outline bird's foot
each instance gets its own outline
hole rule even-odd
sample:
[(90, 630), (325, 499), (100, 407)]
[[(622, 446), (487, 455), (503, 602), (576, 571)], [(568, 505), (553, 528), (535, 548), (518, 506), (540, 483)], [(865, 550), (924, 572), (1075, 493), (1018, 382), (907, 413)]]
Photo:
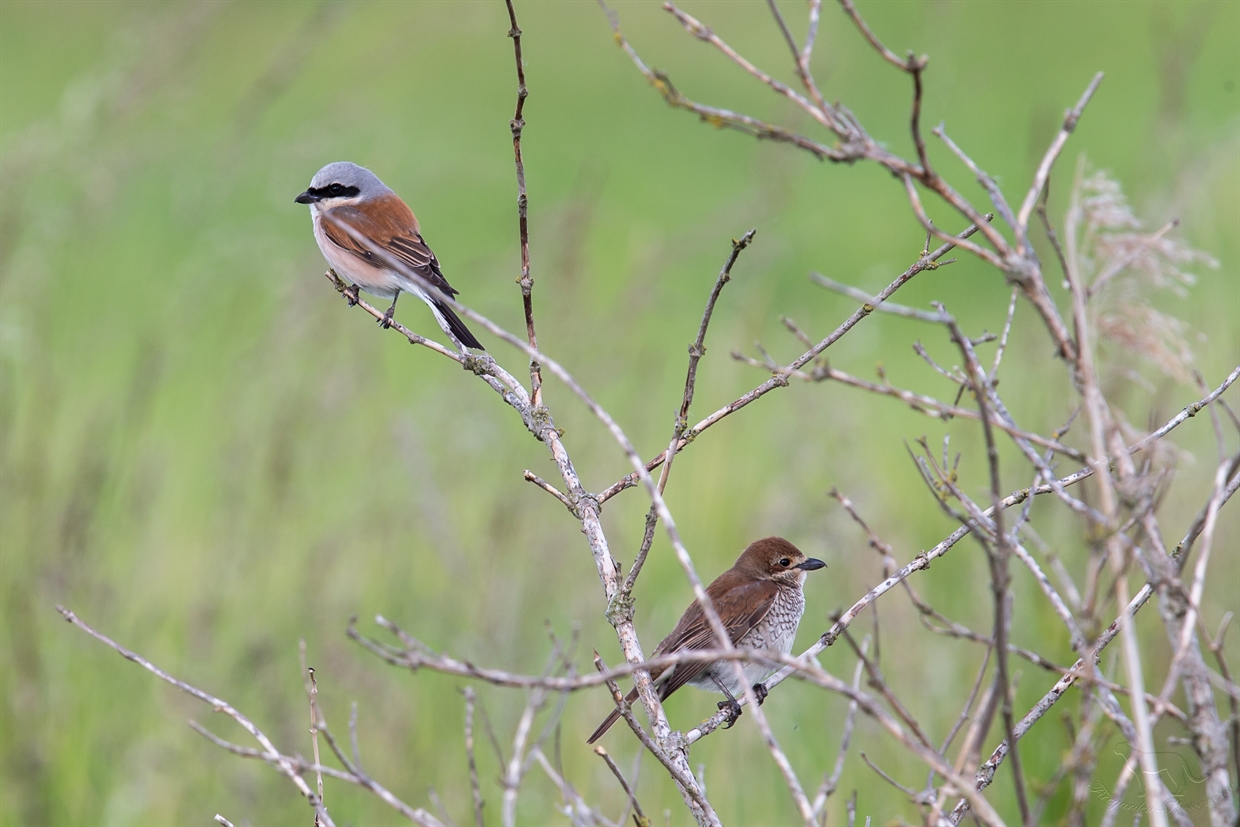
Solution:
[(739, 703), (735, 699), (729, 698), (730, 699), (718, 702), (717, 707), (722, 711), (726, 711), (727, 715), (723, 728), (727, 729), (732, 727), (742, 713), (742, 709)]
[(347, 302), (349, 307), (355, 306), (360, 300), (360, 287), (356, 284), (351, 284), (341, 292), (342, 293)]
[(752, 686), (752, 689), (756, 697), (758, 705), (761, 706), (767, 697), (768, 697), (769, 691), (763, 683), (757, 683)]
[(384, 313), (377, 321), (381, 329), (387, 329), (391, 327), (394, 310), (394, 304), (387, 309)]

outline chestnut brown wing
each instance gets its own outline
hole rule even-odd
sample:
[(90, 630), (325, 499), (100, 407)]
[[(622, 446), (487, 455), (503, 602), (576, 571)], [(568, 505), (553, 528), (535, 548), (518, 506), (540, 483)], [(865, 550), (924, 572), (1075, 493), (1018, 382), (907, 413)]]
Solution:
[[(323, 233), (335, 245), (375, 266), (391, 268), (391, 261), (400, 263), (419, 275), (447, 296), (455, 296), (458, 292), (446, 281), (437, 258), (419, 233), (408, 226), (392, 221), (378, 220), (357, 208), (345, 206), (326, 211), (322, 221)], [(364, 244), (344, 227), (352, 228), (357, 234), (376, 242), (376, 249)]]
[[(769, 579), (739, 584), (717, 595), (711, 595), (714, 607), (734, 646), (765, 618), (774, 603), (779, 587)], [(717, 648), (716, 637), (696, 599), (671, 634), (661, 642), (655, 651), (655, 656), (682, 651)], [(700, 675), (710, 664), (698, 662), (677, 664), (660, 691), (661, 699), (665, 699), (674, 691)]]

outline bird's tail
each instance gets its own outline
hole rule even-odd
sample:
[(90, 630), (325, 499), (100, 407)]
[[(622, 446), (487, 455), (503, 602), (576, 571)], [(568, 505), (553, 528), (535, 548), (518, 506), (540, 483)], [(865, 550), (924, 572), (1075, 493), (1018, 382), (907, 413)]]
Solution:
[[(621, 714), (618, 707), (610, 713), (594, 732), (587, 741), (588, 744), (593, 744), (606, 733), (615, 722), (619, 719)], [(638, 697), (637, 689), (633, 689), (625, 698), (626, 702), (631, 705)]]
[(483, 346), (450, 307), (436, 300), (434, 307), (436, 314), (440, 316), (442, 324), (446, 327), (447, 332), (455, 339), (458, 344), (466, 348), (485, 350)]

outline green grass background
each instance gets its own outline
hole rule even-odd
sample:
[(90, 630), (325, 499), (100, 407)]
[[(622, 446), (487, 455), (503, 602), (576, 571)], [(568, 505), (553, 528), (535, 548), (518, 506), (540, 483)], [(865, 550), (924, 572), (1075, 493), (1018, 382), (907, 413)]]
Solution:
[[(240, 824), (308, 823), (306, 806), (272, 769), (225, 754), (184, 726), (191, 716), (238, 743), (245, 733), (61, 622), (57, 602), (180, 677), (233, 702), (287, 750), (310, 754), (296, 646), (305, 637), (328, 721), (342, 735), (355, 699), (363, 759), (376, 778), (415, 806), (434, 788), (455, 820), (470, 820), (459, 679), (389, 668), (344, 639), (348, 617), (382, 614), (454, 657), (523, 673), (539, 670), (555, 634), (579, 633), (579, 669), (592, 648), (620, 660), (586, 543), (561, 505), (520, 479), (524, 468), (554, 478), (546, 452), (485, 385), (349, 310), (326, 282), (305, 209), (291, 201), (323, 163), (344, 158), (369, 166), (412, 204), (461, 299), (512, 330), (521, 329), (515, 187), (509, 127), (517, 85), (502, 3), (0, 2), (0, 821), (6, 824), (193, 824), (220, 812)], [(702, 303), (734, 236), (758, 227), (716, 311), (693, 413), (711, 412), (765, 378), (726, 355), (760, 341), (783, 361), (801, 352), (777, 321), (783, 313), (820, 338), (855, 307), (808, 282), (810, 269), (875, 291), (914, 260), (924, 240), (899, 185), (874, 165), (832, 166), (785, 147), (715, 130), (665, 106), (617, 47), (595, 3), (519, 2), (530, 94), (524, 143), (540, 346), (564, 362), (650, 456), (666, 445)], [(1240, 6), (1231, 2), (975, 2), (861, 2), (872, 28), (895, 50), (930, 54), (924, 124), (940, 124), (1018, 200), (1061, 117), (1097, 70), (1108, 73), (1054, 176), (1051, 211), (1061, 217), (1077, 157), (1113, 172), (1151, 226), (1179, 215), (1181, 236), (1220, 261), (1185, 298), (1159, 296), (1159, 307), (1187, 321), (1205, 380), (1215, 386), (1240, 355)], [(810, 580), (799, 648), (880, 578), (877, 556), (825, 491), (843, 489), (904, 563), (953, 529), (914, 474), (904, 443), (953, 433), (967, 489), (984, 497), (983, 448), (969, 423), (944, 424), (843, 387), (793, 385), (707, 432), (677, 463), (667, 497), (703, 577), (714, 577), (751, 539), (778, 532), (831, 565)], [(814, 132), (810, 122), (647, 2), (616, 4), (630, 42), (691, 97)], [(979, 648), (924, 632), (900, 593), (881, 602), (886, 676), (936, 739), (945, 734), (982, 658)], [(906, 156), (909, 80), (877, 58), (833, 3), (825, 3), (815, 68), (826, 96), (844, 102), (879, 139)], [(728, 824), (792, 824), (796, 813), (750, 721), (693, 747), (713, 801)], [(941, 330), (875, 316), (831, 349), (832, 365), (869, 378), (880, 362), (897, 385), (948, 397), (951, 392), (910, 350), (915, 338), (951, 365), (958, 361)], [(1048, 431), (1068, 416), (1071, 396), (1033, 313), (1021, 306), (1002, 378), (1007, 402), (1025, 426)], [(813, 786), (834, 760), (845, 704), (793, 681), (764, 707), (803, 782)], [(902, 290), (904, 304), (944, 300), (974, 334), (1000, 327), (1009, 291), (998, 274), (965, 257)], [(597, 690), (569, 699), (560, 748), (566, 776), (587, 799), (618, 815), (623, 794), (583, 740), (611, 703)], [(990, 623), (986, 568), (978, 546), (965, 542), (914, 583), (941, 611), (981, 629)], [(552, 379), (545, 392), (587, 489), (604, 488), (629, 469), (608, 434)], [(762, 2), (687, 4), (740, 51), (791, 83), (787, 51)], [(1175, 432), (1180, 475), (1161, 512), (1169, 535), (1179, 536), (1206, 495), (1216, 450), (1209, 421), (1199, 417)], [(637, 622), (648, 651), (689, 603), (689, 588), (660, 536), (637, 591)], [(1135, 426), (1164, 421), (1199, 394), (1143, 369), (1149, 388), (1123, 379), (1130, 358), (1104, 349), (1116, 397)], [(1073, 656), (1025, 570), (1016, 571), (1016, 640), (1066, 664)], [(853, 755), (829, 814), (839, 824), (848, 793), (881, 824), (918, 813)], [(1222, 517), (1205, 609), (1208, 624), (1238, 606), (1237, 519), (1234, 505)], [(640, 539), (645, 495), (633, 490), (607, 504), (603, 518), (616, 556), (630, 562)], [(1079, 578), (1086, 560), (1077, 523), (1053, 503), (1037, 503), (1034, 524)], [(921, 788), (925, 770), (864, 719), (853, 742), (903, 783)], [(1048, 779), (1071, 743), (1053, 714), (1021, 746), (1029, 778)], [(394, 824), (398, 817), (371, 796), (331, 783), (326, 799), (338, 824)], [(656, 823), (689, 821), (674, 789), (647, 758), (637, 790)], [(535, 769), (519, 803), (521, 823), (564, 823), (557, 791)], [(525, 699), (518, 691), (478, 689), (506, 744)], [(1162, 681), (1169, 653), (1154, 610), (1141, 616), (1149, 680)], [(714, 709), (712, 697), (686, 691), (667, 705), (673, 725), (685, 728)], [(986, 200), (952, 156), (931, 138), (931, 160), (977, 203)], [(479, 742), (488, 822), (499, 820), (498, 763)], [(1019, 662), (1018, 713), (1055, 680)], [(399, 318), (417, 330), (436, 332), (425, 307), (407, 299)], [(1006, 769), (992, 790), (1005, 817), (1017, 815)], [(637, 745), (618, 729), (606, 744), (628, 768)], [(822, 659), (835, 674), (851, 674), (853, 658), (838, 646)], [(1009, 461), (1006, 488), (1028, 485), (1022, 462)], [(498, 344), (491, 351), (518, 376), (524, 360)], [(948, 229), (962, 222), (932, 201), (931, 216)], [(780, 4), (801, 36), (802, 3)], [(1051, 821), (1066, 807), (1066, 784), (1046, 812)], [(1126, 752), (1101, 757), (1113, 778)]]

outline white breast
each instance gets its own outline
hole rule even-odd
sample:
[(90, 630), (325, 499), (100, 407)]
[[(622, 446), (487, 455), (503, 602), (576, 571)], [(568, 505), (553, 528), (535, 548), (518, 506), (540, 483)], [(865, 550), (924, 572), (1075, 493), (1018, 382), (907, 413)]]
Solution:
[[(744, 648), (775, 650), (783, 654), (790, 653), (805, 605), (803, 592), (799, 589), (781, 588), (777, 593), (774, 603), (765, 618), (737, 643), (739, 647)], [(780, 668), (756, 663), (744, 664), (745, 684), (737, 681), (735, 670), (730, 662), (717, 662), (689, 683), (695, 687), (717, 692), (718, 688), (712, 679), (712, 675), (720, 680), (732, 695), (739, 698), (745, 685), (751, 686), (764, 680)]]
[(343, 280), (356, 285), (372, 295), (386, 299), (394, 297), (398, 289), (413, 292), (402, 286), (399, 274), (385, 268), (372, 266), (354, 255), (342, 249), (328, 239), (323, 230), (321, 214), (315, 210), (313, 225), (316, 242), (328, 263)]

